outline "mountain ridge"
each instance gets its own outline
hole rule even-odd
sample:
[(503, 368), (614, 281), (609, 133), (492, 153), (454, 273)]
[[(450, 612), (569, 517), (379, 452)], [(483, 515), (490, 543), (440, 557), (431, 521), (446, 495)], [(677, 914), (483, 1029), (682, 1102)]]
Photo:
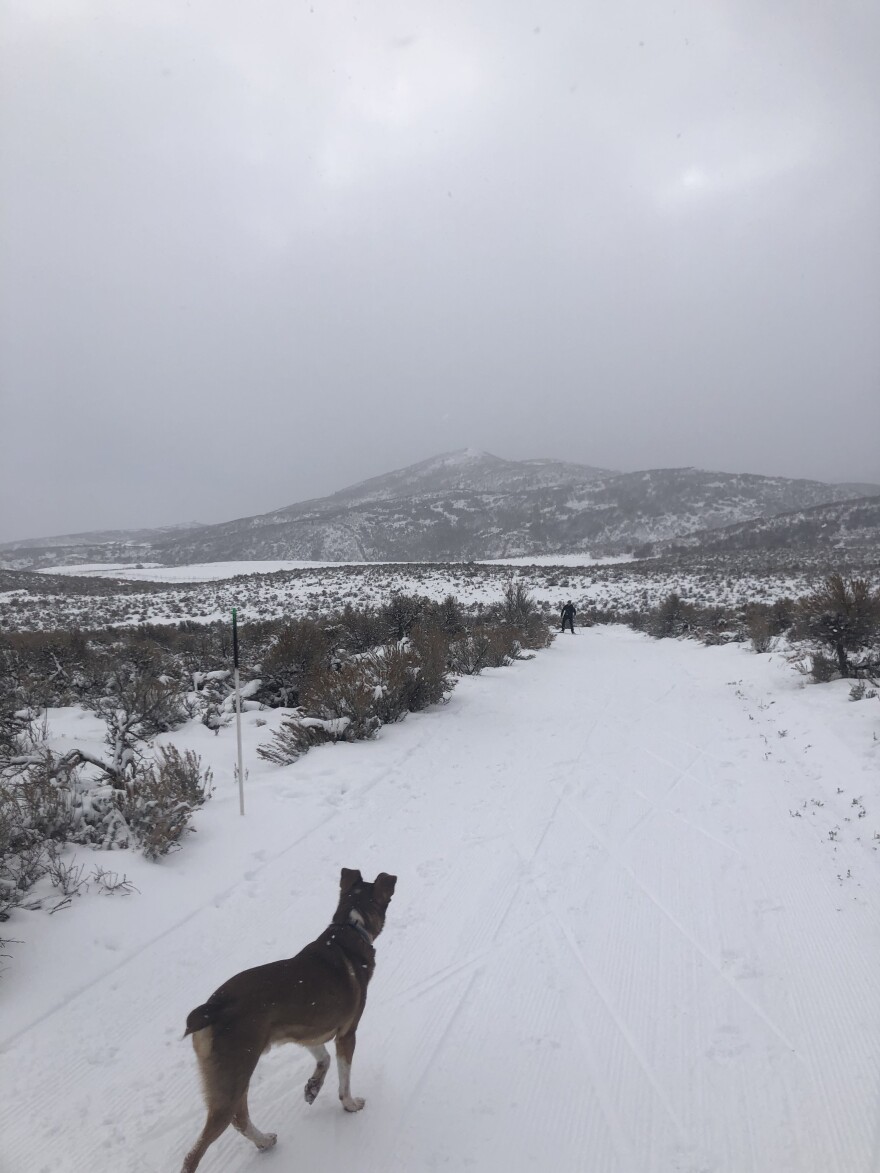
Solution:
[[(693, 540), (722, 529), (863, 497), (868, 500), (880, 495), (880, 485), (836, 485), (810, 480), (702, 470), (694, 467), (643, 470), (627, 473), (550, 459), (510, 461), (479, 450), (464, 448), (358, 482), (324, 497), (306, 500), (266, 513), (215, 524), (71, 535), (68, 545), (61, 538), (0, 544), (0, 566), (24, 568), (57, 564), (66, 557), (76, 562), (161, 562), (172, 565), (193, 562), (295, 559), (337, 561), (457, 561), (481, 558), (560, 553), (620, 553), (651, 544)], [(784, 540), (784, 522), (767, 531)], [(91, 536), (111, 540), (85, 541)]]

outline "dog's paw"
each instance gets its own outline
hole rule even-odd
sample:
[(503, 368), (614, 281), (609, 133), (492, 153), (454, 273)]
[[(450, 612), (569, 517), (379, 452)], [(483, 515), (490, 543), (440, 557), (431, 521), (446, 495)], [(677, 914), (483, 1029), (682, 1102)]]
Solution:
[(313, 1077), (307, 1081), (304, 1090), (304, 1097), (307, 1104), (312, 1104), (317, 1097), (323, 1084), (323, 1080), (319, 1080)]
[(365, 1105), (365, 1099), (358, 1097), (351, 1097), (347, 1100), (344, 1100), (342, 1103), (344, 1110), (352, 1113), (357, 1112), (363, 1109)]
[(267, 1151), (276, 1145), (277, 1141), (277, 1134), (271, 1133), (262, 1134), (261, 1140), (255, 1142), (260, 1151)]

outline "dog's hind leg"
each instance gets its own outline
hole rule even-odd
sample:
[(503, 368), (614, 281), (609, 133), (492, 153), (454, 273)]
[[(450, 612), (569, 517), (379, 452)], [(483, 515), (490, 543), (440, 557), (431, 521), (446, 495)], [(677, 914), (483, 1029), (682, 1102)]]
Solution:
[(250, 1119), (247, 1100), (247, 1092), (245, 1092), (236, 1106), (232, 1119), (233, 1126), (246, 1138), (254, 1143), (258, 1149), (265, 1150), (274, 1146), (277, 1141), (277, 1135), (273, 1133), (264, 1133), (255, 1127)]
[(194, 1173), (208, 1147), (226, 1130), (232, 1119), (232, 1109), (226, 1106), (210, 1109), (204, 1128), (197, 1142), (185, 1157), (182, 1168), (181, 1173)]
[(316, 1060), (316, 1067), (312, 1075), (305, 1085), (304, 1094), (307, 1103), (312, 1104), (322, 1088), (330, 1063), (330, 1058), (327, 1048), (322, 1044), (315, 1046), (308, 1046), (307, 1049)]
[(356, 1040), (355, 1032), (353, 1029), (349, 1034), (336, 1036), (336, 1049), (339, 1083), (339, 1098), (345, 1110), (349, 1112), (357, 1112), (365, 1106), (365, 1099), (351, 1096), (350, 1085), (350, 1076), (351, 1066)]

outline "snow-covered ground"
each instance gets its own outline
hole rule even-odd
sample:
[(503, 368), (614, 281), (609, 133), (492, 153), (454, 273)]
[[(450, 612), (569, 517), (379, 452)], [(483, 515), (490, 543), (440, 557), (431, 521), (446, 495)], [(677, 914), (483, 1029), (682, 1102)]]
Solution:
[[(431, 564), (240, 562), (121, 570), (96, 564), (64, 568), (64, 574), (30, 574), (22, 585), (0, 593), (0, 627), (12, 630), (90, 629), (148, 623), (207, 622), (229, 616), (234, 605), (246, 620), (326, 614), (346, 605), (382, 606), (394, 592), (414, 593), (439, 600), (451, 592), (472, 609), (499, 601), (508, 576), (515, 576), (541, 604), (555, 611), (570, 597), (580, 610), (641, 610), (658, 605), (673, 590), (686, 601), (705, 606), (737, 607), (805, 594), (833, 568), (864, 576), (880, 584), (876, 557), (852, 563), (776, 555), (772, 559), (756, 554), (661, 560), (577, 560), (563, 566), (547, 559), (511, 559), (504, 562)], [(113, 578), (129, 580), (122, 587)]]
[(633, 561), (633, 555), (621, 555), (595, 558), (583, 553), (536, 555), (505, 558), (487, 559), (478, 560), (479, 564), (494, 565), (521, 566), (521, 567), (536, 566), (552, 567), (556, 566), (579, 567), (606, 565), (615, 565)]
[(362, 566), (366, 564), (302, 560), (252, 561), (228, 561), (175, 566), (164, 566), (153, 563), (145, 563), (134, 566), (121, 563), (86, 563), (42, 568), (35, 573), (50, 575), (57, 574), (78, 577), (108, 577), (129, 581), (168, 582), (204, 582), (229, 579), (243, 575), (272, 574), (283, 571), (318, 569), (351, 565)]
[[(168, 567), (153, 563), (135, 565), (119, 563), (96, 563), (70, 564), (41, 568), (35, 572), (52, 576), (56, 574), (78, 577), (108, 577), (130, 581), (169, 582), (203, 582), (229, 579), (243, 575), (272, 574), (282, 571), (311, 570), (344, 567), (360, 568), (393, 565), (379, 562), (361, 562), (353, 563), (310, 560), (283, 560), (277, 561), (252, 560), (248, 561), (217, 562)], [(556, 566), (579, 567), (620, 564), (632, 561), (632, 555), (593, 558), (586, 554), (577, 553), (477, 560), (479, 565), (516, 566)]]
[[(230, 1129), (202, 1162), (205, 1173), (323, 1168), (371, 1173), (558, 1171), (562, 1173), (869, 1173), (880, 1155), (880, 785), (880, 704), (848, 703), (845, 683), (808, 687), (781, 659), (599, 627), (561, 638), (532, 661), (460, 681), (448, 704), (383, 729), (377, 741), (322, 747), (287, 769), (262, 763), (253, 752), (282, 714), (246, 713), (247, 816), (240, 819), (233, 780), (234, 734), (193, 725), (169, 736), (213, 765), (218, 789), (182, 850), (157, 866), (125, 851), (99, 857), (138, 885), (132, 896), (86, 895), (58, 914), (20, 910), (3, 929), (16, 943), (0, 980), (4, 1091), (0, 1101), (0, 1168), (9, 1173), (175, 1173), (203, 1121), (194, 1057), (182, 1034), (186, 1013), (236, 970), (293, 953), (325, 927), (334, 908), (341, 865), (399, 876), (358, 1041), (352, 1085), (368, 1107), (355, 1117), (340, 1111), (332, 1079), (311, 1109), (301, 1094), (313, 1060), (297, 1047), (281, 1048), (262, 1058), (249, 1101), (256, 1125), (279, 1132), (278, 1148), (263, 1157)], [(54, 715), (54, 736), (89, 741), (101, 736), (93, 716), (67, 710)]]

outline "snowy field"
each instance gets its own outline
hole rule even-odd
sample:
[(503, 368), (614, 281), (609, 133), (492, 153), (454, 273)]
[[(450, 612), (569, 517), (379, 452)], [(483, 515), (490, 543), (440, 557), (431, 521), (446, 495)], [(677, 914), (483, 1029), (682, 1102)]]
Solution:
[(303, 560), (290, 560), (264, 561), (232, 561), (205, 563), (169, 567), (151, 563), (135, 565), (119, 563), (89, 563), (43, 568), (35, 572), (39, 574), (112, 578), (125, 581), (160, 582), (166, 583), (189, 582), (206, 582), (233, 578), (244, 575), (263, 574), (275, 574), (286, 571), (313, 570), (352, 565), (384, 565), (380, 563), (346, 563)]
[(478, 560), (481, 564), (526, 567), (534, 566), (557, 567), (578, 567), (620, 564), (633, 561), (632, 555), (625, 555), (594, 558), (581, 553), (571, 554), (535, 555), (516, 557)]
[[(393, 565), (385, 563), (369, 562), (346, 563), (311, 560), (293, 560), (267, 561), (249, 561), (217, 562), (167, 567), (152, 563), (135, 565), (119, 563), (87, 563), (43, 568), (35, 572), (40, 574), (115, 578), (127, 581), (180, 582), (204, 582), (255, 574), (274, 574), (282, 571), (313, 570), (341, 567), (367, 567)], [(614, 557), (595, 558), (579, 553), (479, 560), (478, 565), (499, 566), (545, 566), (584, 567), (598, 565), (612, 565), (633, 561), (630, 555)]]
[(96, 564), (29, 573), (21, 588), (0, 591), (0, 626), (14, 630), (99, 627), (187, 621), (207, 622), (228, 616), (235, 605), (246, 620), (324, 614), (348, 604), (362, 607), (384, 604), (393, 592), (415, 593), (439, 600), (451, 592), (467, 607), (476, 608), (499, 600), (508, 576), (515, 575), (541, 604), (555, 611), (570, 597), (579, 609), (627, 610), (654, 607), (673, 590), (689, 603), (735, 607), (805, 594), (833, 568), (878, 580), (878, 560), (873, 551), (816, 554), (811, 559), (802, 554), (687, 556), (662, 560), (579, 562), (560, 565), (548, 559), (513, 559), (502, 562), (432, 564), (232, 562), (176, 567), (113, 568)]
[[(255, 1123), (279, 1133), (278, 1148), (262, 1156), (230, 1129), (203, 1159), (204, 1173), (321, 1169), (365, 1173), (526, 1173), (870, 1173), (880, 1157), (880, 704), (848, 703), (846, 682), (810, 687), (779, 658), (673, 640), (655, 642), (623, 628), (598, 627), (563, 638), (528, 662), (460, 681), (448, 704), (382, 729), (377, 741), (321, 747), (290, 768), (270, 767), (254, 754), (282, 713), (246, 713), (247, 815), (241, 820), (233, 781), (234, 733), (193, 724), (168, 737), (213, 765), (217, 789), (181, 851), (156, 866), (127, 851), (99, 857), (138, 886), (131, 896), (84, 895), (58, 914), (18, 910), (3, 931), (15, 943), (0, 979), (4, 1093), (0, 1100), (3, 1173), (176, 1173), (203, 1120), (194, 1057), (182, 1034), (186, 1014), (234, 971), (296, 952), (325, 926), (334, 910), (340, 866), (398, 874), (354, 1062), (353, 1091), (367, 1098), (366, 1111), (350, 1117), (337, 1105), (334, 1074), (311, 1109), (301, 1094), (313, 1060), (294, 1046), (275, 1050), (258, 1065), (249, 1102)], [(53, 714), (52, 733), (62, 745), (101, 737), (93, 716), (66, 709)]]

